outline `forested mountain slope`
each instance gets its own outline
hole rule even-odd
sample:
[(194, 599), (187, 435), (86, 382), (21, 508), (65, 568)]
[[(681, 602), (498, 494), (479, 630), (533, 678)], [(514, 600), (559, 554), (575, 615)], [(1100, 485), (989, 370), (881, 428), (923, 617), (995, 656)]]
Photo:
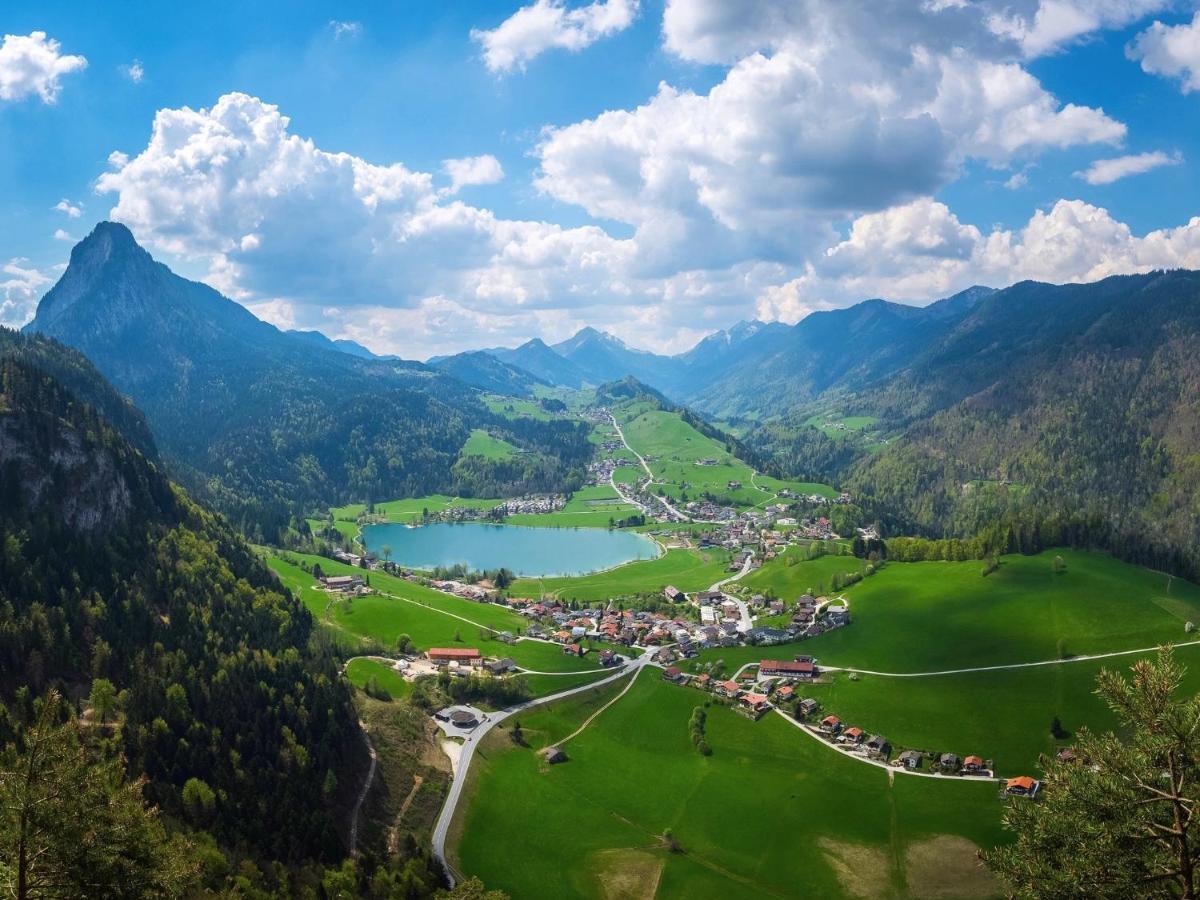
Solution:
[[(81, 351), (145, 412), (160, 448), (188, 481), (251, 532), (272, 539), (303, 508), (344, 499), (369, 499), (456, 490), (451, 468), (472, 427), (509, 430), (509, 421), (488, 411), (468, 385), (418, 363), (361, 358), (276, 329), (207, 286), (178, 277), (143, 250), (123, 225), (103, 222), (72, 251), (71, 262), (59, 282), (43, 298), (27, 331), (48, 334)], [(580, 469), (587, 450), (584, 435), (532, 425), (512, 440), (545, 452), (543, 481), (566, 480), (567, 472)]]
[[(344, 853), (331, 810), (353, 793), (366, 763), (348, 695), (335, 663), (316, 646), (314, 621), (302, 605), (285, 593), (229, 526), (196, 505), (81, 396), (110, 398), (114, 392), (74, 357), (44, 339), (6, 337), (0, 358), (0, 695), (20, 720), (32, 697), (55, 685), (68, 697), (86, 695), (92, 679), (109, 679), (120, 693), (119, 741), (131, 773), (146, 775), (145, 797), (170, 814), (261, 860), (333, 859)], [(74, 372), (78, 395), (48, 373), (64, 365)], [(12, 738), (9, 716), (0, 714), (0, 744)], [(184, 787), (194, 780), (189, 802)]]
[(906, 371), (875, 391), (864, 406), (882, 415), (914, 421), (903, 437), (850, 470), (851, 489), (871, 495), (894, 518), (893, 527), (968, 534), (1004, 516), (1044, 530), (1063, 522), (1129, 557), (1194, 575), (1200, 571), (1200, 272), (1177, 271), (1108, 278), (1095, 284), (1057, 286), (1026, 282), (991, 296)]

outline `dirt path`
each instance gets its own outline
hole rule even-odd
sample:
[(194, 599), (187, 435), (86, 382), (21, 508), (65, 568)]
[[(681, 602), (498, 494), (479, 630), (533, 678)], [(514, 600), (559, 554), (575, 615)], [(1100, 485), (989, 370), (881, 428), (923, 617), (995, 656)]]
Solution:
[(361, 810), (372, 785), (377, 765), (377, 754), (368, 734), (366, 724), (359, 719), (360, 732), (367, 747), (370, 759), (369, 768), (362, 788), (357, 799), (352, 813), (349, 837), (349, 852), (351, 856), (356, 856), (359, 825)]
[(613, 698), (607, 703), (587, 718), (576, 731), (559, 741), (553, 743), (554, 746), (562, 746), (586, 730), (595, 719), (605, 711), (625, 696), (635, 683), (640, 672), (640, 669), (635, 671), (633, 676), (625, 687)]
[(399, 849), (399, 831), (400, 825), (411, 804), (424, 782), (424, 778), (420, 775), (414, 775), (414, 783), (412, 788), (402, 804), (389, 831), (387, 845), (389, 855), (397, 853)]

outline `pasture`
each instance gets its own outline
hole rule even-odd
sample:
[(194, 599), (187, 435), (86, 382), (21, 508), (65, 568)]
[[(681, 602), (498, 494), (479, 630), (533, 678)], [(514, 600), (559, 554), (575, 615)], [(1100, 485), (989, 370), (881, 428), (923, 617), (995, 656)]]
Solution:
[(549, 594), (563, 600), (576, 599), (585, 602), (601, 602), (616, 597), (644, 593), (657, 593), (670, 584), (684, 591), (703, 590), (725, 576), (730, 556), (726, 550), (712, 550), (670, 549), (657, 559), (632, 562), (610, 570), (578, 577), (517, 579), (507, 592), (513, 596), (541, 597)]
[[(844, 592), (851, 602), (852, 626), (805, 641), (804, 652), (819, 655), (827, 664), (892, 672), (919, 672), (1025, 662), (1148, 647), (1190, 639), (1185, 630), (1186, 621), (1200, 622), (1200, 588), (1190, 583), (1128, 564), (1102, 553), (1061, 549), (1030, 556), (1002, 556), (998, 570), (982, 578), (980, 561), (892, 563)], [(1061, 555), (1067, 571), (1056, 575), (1052, 562)]]
[[(987, 897), (996, 894), (994, 883), (975, 861), (975, 849), (1002, 841), (996, 785), (897, 777), (893, 785), (886, 771), (841, 757), (773, 713), (756, 724), (719, 705), (708, 709), (706, 732), (713, 755), (703, 758), (690, 743), (687, 721), (703, 696), (690, 689), (667, 685), (645, 671), (632, 690), (565, 747), (570, 761), (548, 768), (535, 753), (570, 733), (624, 685), (598, 691), (519, 717), (526, 746), (517, 746), (501, 727), (477, 750), (464, 800), (451, 835), (451, 855), (462, 872), (479, 875), (487, 884), (521, 898), (688, 897), (899, 896)], [(680, 852), (671, 853), (663, 836), (669, 831)], [(547, 852), (546, 837), (553, 835), (553, 852)]]
[(477, 456), (492, 460), (500, 460), (509, 459), (521, 452), (517, 447), (502, 439), (494, 436), (482, 429), (473, 429), (460, 451), (460, 457)]

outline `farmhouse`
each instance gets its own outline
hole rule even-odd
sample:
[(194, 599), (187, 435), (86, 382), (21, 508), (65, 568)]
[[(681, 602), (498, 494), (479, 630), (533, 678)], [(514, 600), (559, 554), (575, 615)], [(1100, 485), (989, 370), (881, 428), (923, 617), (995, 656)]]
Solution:
[(563, 644), (562, 652), (567, 655), (573, 655), (578, 657), (582, 657), (586, 654), (587, 650), (582, 644), (572, 643)]
[(984, 761), (980, 757), (973, 755), (966, 757), (963, 761), (963, 771), (970, 773), (976, 773), (984, 770)]
[(353, 590), (365, 584), (364, 580), (361, 576), (355, 575), (344, 575), (340, 576), (329, 576), (322, 579), (323, 584), (327, 589), (341, 591), (348, 591)]
[(1034, 797), (1040, 788), (1040, 782), (1028, 776), (1020, 776), (1006, 780), (1005, 791), (1007, 795)]
[(918, 769), (922, 766), (923, 754), (915, 750), (905, 750), (898, 757), (900, 763), (906, 768), (910, 770)]
[(812, 680), (817, 674), (817, 669), (814, 663), (805, 660), (796, 661), (761, 660), (758, 671), (760, 677), (777, 677), (794, 678), (804, 680)]
[(426, 653), (426, 658), (438, 665), (446, 665), (452, 662), (461, 664), (478, 665), (482, 664), (482, 655), (479, 649), (471, 648), (430, 648)]
[(499, 676), (513, 671), (517, 668), (515, 662), (510, 658), (499, 659), (488, 661), (484, 665), (488, 672), (495, 676)]
[(962, 766), (962, 761), (960, 757), (953, 753), (944, 753), (939, 758), (939, 765), (944, 769), (948, 771), (958, 771)]
[(668, 601), (674, 603), (686, 601), (687, 598), (685, 593), (674, 586), (669, 585), (663, 589), (664, 598)]
[(839, 740), (846, 743), (859, 744), (864, 740), (865, 734), (862, 729), (855, 726), (853, 726), (842, 731)]
[(662, 676), (664, 680), (677, 683), (684, 680), (684, 676), (681, 670), (677, 667), (671, 666), (663, 670)]
[(812, 698), (806, 698), (801, 700), (796, 710), (801, 714), (807, 716), (811, 715), (817, 712), (820, 708), (819, 702)]
[(822, 719), (820, 725), (820, 730), (825, 733), (834, 734), (838, 733), (842, 727), (841, 720), (836, 716), (830, 715)]

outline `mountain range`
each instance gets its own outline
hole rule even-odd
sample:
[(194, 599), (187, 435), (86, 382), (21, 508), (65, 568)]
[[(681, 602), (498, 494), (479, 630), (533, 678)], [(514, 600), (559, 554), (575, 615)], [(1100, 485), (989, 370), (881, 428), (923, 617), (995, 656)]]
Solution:
[[(560, 422), (513, 422), (488, 410), (472, 385), (421, 363), (363, 355), (362, 349), (309, 334), (282, 332), (208, 286), (179, 277), (141, 248), (125, 226), (105, 221), (74, 248), (63, 276), (42, 299), (26, 332), (47, 335), (85, 354), (107, 379), (144, 412), (157, 443), (179, 478), (235, 518), (276, 535), (307, 508), (333, 500), (414, 495), (436, 491), (457, 492), (452, 468), (472, 428), (486, 428), (533, 452), (505, 465), (475, 459), (472, 483), (546, 489), (578, 479), (588, 449), (582, 427)], [(529, 381), (529, 376), (496, 365), (514, 380)]]
[(611, 334), (587, 326), (565, 341), (550, 345), (536, 338), (514, 349), (490, 349), (436, 359), (435, 366), (449, 370), (458, 361), (482, 352), (553, 385), (575, 389), (632, 377), (705, 414), (726, 421), (774, 418), (835, 389), (885, 377), (904, 368), (913, 356), (969, 312), (992, 289), (975, 287), (922, 308), (873, 298), (846, 309), (817, 312), (791, 326), (776, 322), (745, 321), (712, 334), (684, 353), (670, 357), (632, 348)]

